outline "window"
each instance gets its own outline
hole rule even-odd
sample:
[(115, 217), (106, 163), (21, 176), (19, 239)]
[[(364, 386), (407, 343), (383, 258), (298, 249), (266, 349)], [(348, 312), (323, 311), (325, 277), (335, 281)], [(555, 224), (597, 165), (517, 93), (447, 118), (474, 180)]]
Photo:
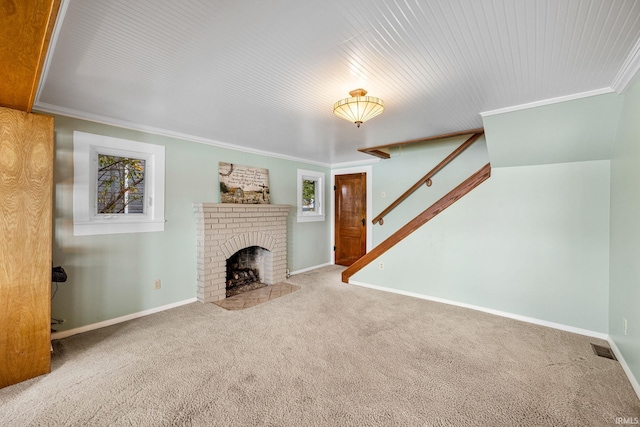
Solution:
[(144, 214), (145, 174), (145, 160), (143, 159), (115, 156), (98, 153), (97, 192), (97, 214)]
[(320, 172), (304, 170), (299, 169), (297, 173), (297, 218), (298, 222), (320, 221), (324, 221), (325, 217), (324, 210), (324, 173)]
[(88, 235), (159, 231), (164, 231), (164, 147), (155, 145), (74, 131), (74, 184), (73, 191), (74, 235)]

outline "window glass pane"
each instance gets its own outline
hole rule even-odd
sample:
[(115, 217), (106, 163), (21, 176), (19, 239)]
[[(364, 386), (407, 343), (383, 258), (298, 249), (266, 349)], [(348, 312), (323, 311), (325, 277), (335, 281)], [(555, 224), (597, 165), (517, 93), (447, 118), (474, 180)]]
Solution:
[(316, 181), (314, 180), (303, 179), (302, 194), (302, 208), (303, 212), (316, 212)]
[(145, 166), (145, 160), (139, 159), (98, 154), (97, 199), (97, 214), (144, 214)]

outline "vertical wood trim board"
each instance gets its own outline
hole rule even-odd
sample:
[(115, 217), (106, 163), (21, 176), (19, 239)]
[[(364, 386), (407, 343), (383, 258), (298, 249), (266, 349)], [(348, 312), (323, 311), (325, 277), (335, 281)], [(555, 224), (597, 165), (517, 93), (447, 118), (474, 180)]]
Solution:
[(0, 388), (9, 385), (50, 372), (50, 320), (52, 228), (53, 154), (54, 117), (27, 113), (0, 107), (0, 317), (3, 321), (3, 326), (0, 330)]

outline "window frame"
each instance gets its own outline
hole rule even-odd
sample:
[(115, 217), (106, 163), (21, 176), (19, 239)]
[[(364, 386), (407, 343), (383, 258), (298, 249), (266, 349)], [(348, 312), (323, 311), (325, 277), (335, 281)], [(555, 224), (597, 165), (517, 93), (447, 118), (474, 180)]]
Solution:
[[(297, 171), (297, 222), (304, 222), (325, 221), (325, 202), (324, 198), (325, 186), (325, 174), (322, 172), (299, 169)], [(314, 199), (315, 211), (313, 212), (303, 211), (302, 201), (303, 191), (303, 180), (316, 181), (316, 198)]]
[[(164, 231), (164, 203), (165, 147), (158, 145), (74, 131), (73, 137), (74, 147), (73, 219), (74, 231), (75, 236)], [(145, 214), (97, 214), (97, 188), (98, 154), (141, 159), (145, 159), (145, 185), (144, 204)]]

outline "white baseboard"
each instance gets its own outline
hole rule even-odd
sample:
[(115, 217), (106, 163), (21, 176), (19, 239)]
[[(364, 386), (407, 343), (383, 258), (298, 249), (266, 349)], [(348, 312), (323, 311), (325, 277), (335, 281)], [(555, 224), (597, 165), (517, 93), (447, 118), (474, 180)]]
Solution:
[(68, 330), (52, 333), (50, 338), (53, 340), (65, 338), (70, 336), (89, 331), (113, 325), (163, 311), (184, 305), (192, 303), (197, 301), (197, 298), (191, 298), (186, 300), (181, 301), (154, 308), (108, 320)]
[(292, 275), (303, 273), (314, 270), (324, 267), (329, 266), (334, 264), (330, 262), (329, 262), (327, 263), (326, 263), (314, 266), (307, 268), (302, 269), (290, 272), (289, 274)]
[(631, 370), (625, 360), (622, 354), (613, 340), (609, 336), (608, 342), (616, 357), (620, 363), (632, 386), (638, 397), (640, 400), (640, 384), (633, 374)]
[(499, 316), (548, 327), (604, 340), (608, 340), (608, 334), (556, 323), (502, 311), (440, 298), (396, 289), (383, 287), (350, 280), (349, 284), (360, 286), (383, 291), (395, 293), (436, 302), (452, 305), (484, 312)]

